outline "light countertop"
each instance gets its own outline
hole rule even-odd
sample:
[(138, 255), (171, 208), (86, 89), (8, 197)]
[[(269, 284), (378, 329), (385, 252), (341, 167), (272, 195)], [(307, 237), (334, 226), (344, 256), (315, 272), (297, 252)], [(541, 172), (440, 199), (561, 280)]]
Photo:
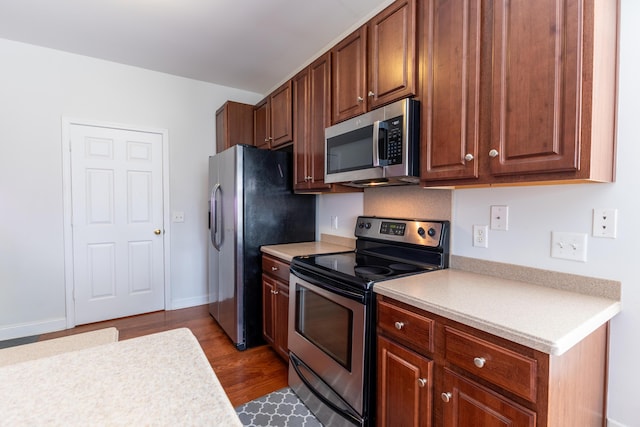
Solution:
[[(621, 311), (621, 302), (619, 298), (611, 298), (508, 279), (450, 268), (376, 283), (373, 291), (413, 306), (552, 355), (562, 354)], [(584, 277), (585, 287), (589, 287), (593, 281)], [(616, 286), (619, 282), (606, 283), (602, 286)]]
[(354, 249), (353, 243), (354, 239), (339, 238), (323, 235), (321, 241), (317, 241), (263, 246), (261, 248), (262, 252), (283, 260), (289, 262), (296, 256), (312, 255), (319, 254), (350, 251)]
[(238, 426), (242, 425), (197, 340), (189, 330), (183, 328), (29, 361), (0, 368), (0, 425), (182, 425), (213, 425)]

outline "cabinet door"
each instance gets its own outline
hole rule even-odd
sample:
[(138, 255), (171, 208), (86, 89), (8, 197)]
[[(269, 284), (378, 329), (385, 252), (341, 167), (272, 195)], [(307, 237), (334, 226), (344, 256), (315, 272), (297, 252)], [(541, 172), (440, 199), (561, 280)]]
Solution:
[(416, 58), (417, 54), (416, 31), (416, 0), (405, 0), (395, 2), (389, 7), (373, 18), (368, 25), (369, 32), (368, 45), (368, 85), (367, 92), (369, 110), (401, 98), (416, 95)]
[(490, 170), (493, 175), (510, 175), (543, 172), (575, 171), (579, 169), (579, 140), (581, 77), (583, 10), (581, 1), (563, 0), (498, 0), (493, 3), (492, 93), (490, 153)]
[(432, 371), (434, 362), (390, 341), (382, 336), (378, 336), (378, 374), (377, 409), (378, 425), (385, 426), (417, 426), (428, 427), (432, 425), (432, 400), (433, 380)]
[(245, 144), (254, 145), (253, 138), (253, 106), (228, 100), (216, 113), (216, 148), (218, 153), (236, 144)]
[(422, 95), (423, 103), (422, 116), (421, 179), (428, 180), (478, 178), (479, 171), (478, 152), (480, 141), (480, 93), (481, 37), (482, 1), (454, 0), (440, 1), (430, 0), (425, 8), (424, 53), (423, 82)]
[(219, 153), (230, 147), (230, 145), (227, 136), (226, 122), (227, 110), (223, 107), (216, 112), (216, 153)]
[(288, 283), (280, 282), (278, 280), (274, 298), (274, 308), (275, 328), (274, 332), (275, 344), (275, 349), (283, 359), (288, 360), (288, 317), (289, 295), (289, 288)]
[(263, 309), (263, 335), (266, 341), (272, 346), (275, 342), (275, 329), (274, 294), (277, 286), (275, 279), (263, 274), (262, 277), (262, 287)]
[(309, 120), (309, 127), (307, 153), (310, 175), (309, 188), (315, 190), (328, 189), (332, 187), (324, 182), (325, 167), (324, 162), (325, 128), (329, 127), (331, 123), (331, 58), (330, 54), (325, 54), (310, 65), (309, 70), (309, 88), (310, 92), (309, 107), (310, 111)]
[(336, 123), (363, 113), (367, 111), (366, 94), (366, 71), (367, 51), (366, 47), (367, 29), (363, 26), (336, 45), (332, 50), (332, 74), (331, 78), (332, 92), (332, 123)]
[(536, 414), (531, 411), (476, 383), (466, 379), (445, 368), (443, 385), (444, 389), (441, 396), (443, 408), (443, 426), (448, 427), (465, 427), (472, 426), (495, 427), (536, 427)]
[(308, 155), (309, 151), (310, 116), (309, 71), (308, 67), (299, 72), (292, 80), (294, 121), (294, 190), (304, 190), (308, 189), (308, 183), (311, 173), (309, 169)]
[(254, 145), (259, 148), (264, 149), (270, 149), (269, 128), (269, 102), (268, 98), (255, 105), (254, 114)]
[(270, 110), (270, 128), (271, 148), (276, 148), (292, 141), (293, 141), (292, 108), (292, 83), (289, 81), (276, 90), (269, 96)]

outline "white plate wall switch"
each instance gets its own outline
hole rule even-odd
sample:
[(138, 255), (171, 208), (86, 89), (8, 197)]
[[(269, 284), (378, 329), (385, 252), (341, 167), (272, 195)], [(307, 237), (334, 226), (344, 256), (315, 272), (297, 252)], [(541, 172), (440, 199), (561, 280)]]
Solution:
[(556, 232), (551, 232), (551, 257), (571, 260), (583, 262), (587, 262), (587, 233)]

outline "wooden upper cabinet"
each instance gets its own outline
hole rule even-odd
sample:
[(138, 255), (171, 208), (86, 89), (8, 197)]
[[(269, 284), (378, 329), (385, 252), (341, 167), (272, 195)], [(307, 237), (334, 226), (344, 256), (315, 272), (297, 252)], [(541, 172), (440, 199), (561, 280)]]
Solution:
[(259, 148), (264, 149), (270, 149), (269, 130), (269, 99), (266, 98), (254, 107), (254, 145)]
[(363, 113), (369, 110), (416, 93), (417, 19), (416, 0), (398, 0), (392, 4), (335, 46), (332, 50), (332, 94), (333, 100), (332, 123), (336, 123)]
[(425, 23), (422, 38), (426, 53), (422, 56), (424, 75), (422, 97), (428, 105), (423, 111), (422, 185), (509, 184), (531, 182), (612, 182), (615, 178), (615, 145), (619, 12), (619, 1), (573, 0), (498, 0), (490, 2), (437, 1), (428, 0), (424, 10)]
[(330, 100), (331, 56), (327, 53), (316, 60), (293, 78), (294, 108), (294, 168), (295, 172), (294, 191), (314, 191), (331, 190), (331, 185), (324, 183), (324, 129), (330, 125)]
[(218, 153), (236, 144), (253, 144), (253, 106), (228, 100), (221, 108), (216, 111), (216, 152)]
[(372, 109), (402, 98), (414, 95), (416, 91), (416, 67), (417, 45), (416, 23), (417, 17), (416, 0), (402, 0), (394, 3), (372, 19), (368, 24), (368, 85), (367, 89), (368, 107)]
[(366, 27), (362, 27), (336, 45), (332, 50), (332, 87), (333, 111), (332, 122), (336, 123), (363, 113), (367, 111), (366, 94), (366, 60), (367, 56), (366, 43), (367, 32)]
[(617, 74), (619, 5), (617, 1), (573, 0), (510, 1), (500, 0), (493, 4), (493, 17), (492, 50), (493, 54), (491, 123), (489, 144), (490, 170), (493, 176), (538, 173), (568, 173), (567, 178), (607, 181), (614, 181), (616, 79)]
[(425, 64), (423, 68), (422, 85), (421, 168), (421, 178), (430, 180), (459, 178), (477, 178), (479, 171), (477, 159), (480, 142), (481, 60), (482, 1), (455, 0), (443, 1), (428, 0), (424, 9), (425, 33), (422, 55)]
[(292, 106), (292, 82), (288, 81), (269, 95), (270, 120), (270, 140), (271, 148), (276, 148), (293, 141)]

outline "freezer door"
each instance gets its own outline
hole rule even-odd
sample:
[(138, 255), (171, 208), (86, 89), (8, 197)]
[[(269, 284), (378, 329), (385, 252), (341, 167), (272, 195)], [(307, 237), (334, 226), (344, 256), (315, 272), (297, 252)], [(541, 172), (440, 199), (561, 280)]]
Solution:
[(237, 253), (238, 249), (238, 241), (241, 237), (242, 229), (238, 219), (239, 206), (242, 202), (241, 169), (242, 154), (237, 146), (219, 153), (220, 209), (221, 214), (220, 223), (219, 278), (218, 301), (219, 307), (218, 322), (236, 345), (240, 348), (244, 346), (242, 307), (242, 299), (239, 292), (240, 277), (241, 271), (238, 267)]
[(220, 196), (218, 173), (218, 159), (216, 155), (209, 158), (209, 199), (208, 203), (209, 215), (208, 261), (208, 283), (209, 305), (209, 313), (217, 320), (219, 316), (219, 306), (218, 302), (219, 286), (219, 245), (216, 243), (219, 239), (220, 222), (219, 201), (219, 194)]

